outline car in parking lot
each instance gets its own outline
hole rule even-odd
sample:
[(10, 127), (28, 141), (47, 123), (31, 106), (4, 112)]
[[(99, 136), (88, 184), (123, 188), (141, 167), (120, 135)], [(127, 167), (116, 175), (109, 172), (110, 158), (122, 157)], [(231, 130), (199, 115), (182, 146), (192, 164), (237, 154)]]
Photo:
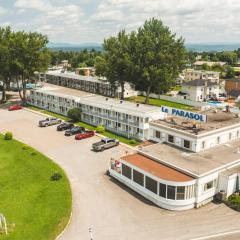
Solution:
[(106, 138), (102, 138), (101, 141), (92, 144), (92, 149), (95, 151), (104, 151), (104, 150), (112, 147), (120, 145), (119, 144), (119, 140), (117, 139)]
[(66, 131), (65, 132), (65, 136), (70, 136), (78, 134), (85, 132), (85, 128), (77, 126), (74, 127)]
[(67, 122), (65, 122), (57, 126), (57, 131), (61, 131), (68, 130), (74, 127), (74, 124)]
[(95, 135), (95, 132), (93, 131), (86, 131), (81, 133), (80, 133), (76, 135), (75, 134), (75, 139), (78, 140), (80, 140), (91, 137)]
[(51, 117), (49, 117), (44, 120), (39, 121), (39, 126), (41, 127), (45, 127), (53, 125), (59, 124), (63, 121), (57, 118)]
[(21, 105), (17, 104), (15, 105), (9, 106), (8, 110), (11, 111), (19, 110), (23, 108)]

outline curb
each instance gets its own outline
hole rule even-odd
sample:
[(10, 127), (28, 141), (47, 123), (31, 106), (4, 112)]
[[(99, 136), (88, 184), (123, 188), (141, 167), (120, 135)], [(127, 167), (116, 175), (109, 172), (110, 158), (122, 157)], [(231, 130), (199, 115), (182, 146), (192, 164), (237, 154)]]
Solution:
[(62, 236), (67, 230), (71, 222), (72, 218), (72, 211), (71, 211), (69, 219), (67, 224), (63, 230), (55, 239), (56, 240), (58, 240), (61, 236), (62, 238)]

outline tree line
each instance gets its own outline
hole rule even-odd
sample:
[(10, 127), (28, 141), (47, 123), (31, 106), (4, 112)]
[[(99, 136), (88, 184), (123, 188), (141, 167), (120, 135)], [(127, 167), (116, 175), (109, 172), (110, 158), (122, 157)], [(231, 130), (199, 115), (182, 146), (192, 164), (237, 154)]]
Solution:
[[(6, 101), (6, 89), (9, 88), (11, 82), (15, 81), (17, 83), (21, 99), (25, 104), (26, 100), (26, 85), (29, 80), (34, 76), (34, 72), (39, 71), (46, 71), (49, 65), (51, 57), (48, 48), (47, 50), (48, 37), (39, 33), (35, 32), (14, 31), (9, 27), (0, 27), (0, 73), (2, 84), (1, 88), (2, 92), (2, 97), (1, 101), (4, 102)], [(20, 84), (22, 88), (22, 91), (20, 91)]]

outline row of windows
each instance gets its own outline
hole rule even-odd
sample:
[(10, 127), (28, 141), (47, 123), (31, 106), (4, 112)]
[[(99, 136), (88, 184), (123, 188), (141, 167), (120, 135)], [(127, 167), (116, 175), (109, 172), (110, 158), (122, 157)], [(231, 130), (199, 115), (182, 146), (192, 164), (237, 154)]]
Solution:
[[(184, 139), (183, 142), (183, 147), (187, 149), (190, 149), (191, 147), (191, 142), (188, 140)], [(175, 143), (176, 140), (174, 136), (172, 135), (168, 135), (167, 137), (167, 141), (170, 143)], [(161, 136), (161, 132), (159, 131), (155, 131), (155, 137), (159, 139), (163, 138)]]
[[(122, 175), (130, 179), (141, 186), (146, 188), (148, 190), (164, 198), (170, 199), (173, 200), (182, 200), (189, 199), (194, 197), (195, 193), (194, 185), (188, 186), (173, 186), (164, 184), (157, 181), (147, 176), (136, 170), (131, 168), (128, 166), (124, 164), (122, 164)], [(144, 187), (144, 183), (145, 181), (145, 185)]]

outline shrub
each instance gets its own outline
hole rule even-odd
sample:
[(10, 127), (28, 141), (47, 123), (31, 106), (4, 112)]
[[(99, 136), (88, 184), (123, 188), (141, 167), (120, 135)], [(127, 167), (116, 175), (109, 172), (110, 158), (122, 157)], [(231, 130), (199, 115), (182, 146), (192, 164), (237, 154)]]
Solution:
[(105, 127), (101, 125), (99, 125), (98, 127), (97, 125), (96, 132), (99, 133), (104, 133), (105, 131)]
[(6, 132), (4, 136), (4, 140), (12, 140), (13, 136), (12, 132)]
[(31, 148), (27, 145), (25, 145), (21, 148), (24, 150), (27, 150)]
[(78, 108), (72, 108), (74, 109), (69, 109), (67, 114), (69, 118), (70, 118), (75, 122), (77, 122), (81, 120), (81, 110)]
[(59, 173), (55, 173), (51, 176), (51, 180), (54, 181), (59, 181), (62, 177), (63, 176)]
[(32, 152), (31, 155), (32, 156), (36, 156), (38, 154), (36, 152)]
[(132, 145), (134, 145), (138, 142), (136, 140), (132, 139), (131, 139), (129, 143)]

